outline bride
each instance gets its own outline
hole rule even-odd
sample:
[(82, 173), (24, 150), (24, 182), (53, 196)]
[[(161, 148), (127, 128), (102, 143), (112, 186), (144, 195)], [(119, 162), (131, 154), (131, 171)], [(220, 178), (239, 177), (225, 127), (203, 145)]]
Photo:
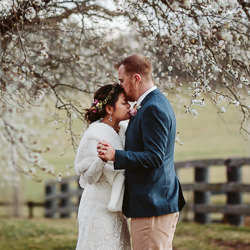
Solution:
[(98, 157), (97, 150), (97, 145), (99, 141), (106, 140), (110, 142), (114, 148), (123, 150), (124, 146), (126, 123), (121, 121), (129, 119), (130, 106), (126, 98), (123, 88), (117, 84), (112, 85), (110, 84), (102, 87), (97, 90), (94, 95), (94, 101), (89, 109), (86, 110), (85, 118), (90, 125), (81, 140), (77, 151), (74, 164), (76, 173), (80, 176), (80, 185), (84, 190), (81, 199), (78, 212), (79, 234), (76, 249), (79, 250), (130, 250), (130, 239), (127, 222), (121, 211), (124, 189), (124, 170), (115, 171), (112, 162), (104, 162)]

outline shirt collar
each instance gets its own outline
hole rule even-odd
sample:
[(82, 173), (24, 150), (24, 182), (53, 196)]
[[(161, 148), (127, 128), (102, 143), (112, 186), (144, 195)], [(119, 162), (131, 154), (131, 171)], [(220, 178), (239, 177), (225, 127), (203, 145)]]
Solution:
[(152, 87), (146, 91), (146, 92), (141, 95), (137, 101), (137, 107), (139, 107), (143, 100), (148, 94), (158, 88), (155, 86)]

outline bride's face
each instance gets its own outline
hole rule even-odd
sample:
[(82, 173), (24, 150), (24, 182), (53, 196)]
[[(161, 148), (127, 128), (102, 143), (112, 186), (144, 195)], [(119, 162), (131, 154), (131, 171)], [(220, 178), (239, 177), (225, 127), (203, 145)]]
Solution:
[(130, 109), (130, 104), (129, 104), (127, 99), (123, 92), (121, 93), (118, 98), (117, 102), (115, 104), (115, 109), (113, 110), (112, 119), (115, 119), (119, 121), (124, 120), (126, 120), (130, 118), (130, 113), (129, 115)]

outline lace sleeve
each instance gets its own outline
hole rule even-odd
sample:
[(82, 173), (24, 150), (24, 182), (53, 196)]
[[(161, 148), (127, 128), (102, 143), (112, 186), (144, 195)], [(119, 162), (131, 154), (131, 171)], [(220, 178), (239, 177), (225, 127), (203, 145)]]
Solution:
[(89, 184), (93, 184), (91, 183), (97, 182), (102, 174), (104, 165), (105, 165), (105, 162), (101, 160), (101, 159), (97, 157), (98, 158), (93, 159), (92, 162), (87, 170), (82, 174), (83, 178), (83, 181), (85, 178), (85, 182), (87, 182)]

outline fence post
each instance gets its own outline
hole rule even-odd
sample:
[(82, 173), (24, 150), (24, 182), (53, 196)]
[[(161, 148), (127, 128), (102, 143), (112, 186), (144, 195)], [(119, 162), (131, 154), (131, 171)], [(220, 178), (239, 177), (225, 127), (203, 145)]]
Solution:
[[(61, 197), (60, 202), (59, 204), (60, 208), (66, 209), (69, 208), (70, 204), (70, 196), (68, 195), (69, 189), (70, 186), (68, 181), (64, 182), (61, 183), (61, 188), (60, 188), (62, 196), (63, 195), (64, 195), (66, 196), (62, 198)], [(64, 212), (60, 212), (60, 218), (69, 218), (70, 216), (70, 212), (68, 211)]]
[[(233, 182), (240, 183), (242, 179), (241, 172), (241, 166), (231, 166), (229, 161), (226, 162), (227, 172), (227, 181), (229, 182)], [(238, 192), (227, 192), (227, 204), (229, 205), (242, 204), (242, 193)], [(243, 225), (244, 223), (244, 216), (240, 215), (230, 214), (226, 214), (226, 218), (229, 223), (233, 225)]]
[(34, 203), (32, 201), (28, 201), (27, 204), (29, 213), (29, 217), (28, 215), (29, 219), (31, 219), (33, 218), (33, 213)]
[[(209, 167), (202, 167), (196, 166), (195, 169), (195, 182), (199, 182), (208, 183), (209, 181)], [(210, 202), (210, 192), (208, 191), (195, 191), (194, 194), (194, 205), (203, 204), (209, 204)], [(210, 222), (210, 214), (206, 213), (201, 213), (195, 212), (194, 218), (195, 222), (199, 222), (200, 223), (205, 224)]]
[(50, 218), (55, 218), (56, 213), (56, 209), (57, 205), (55, 197), (51, 197), (48, 201), (47, 199), (50, 196), (52, 196), (56, 194), (56, 183), (55, 183), (50, 182), (45, 185), (45, 217)]

